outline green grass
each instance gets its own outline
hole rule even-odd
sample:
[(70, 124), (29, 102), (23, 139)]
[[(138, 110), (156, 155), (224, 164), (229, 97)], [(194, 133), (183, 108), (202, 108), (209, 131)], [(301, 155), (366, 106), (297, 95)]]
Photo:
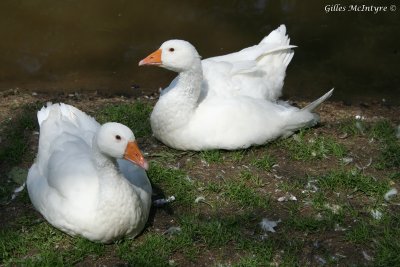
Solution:
[(400, 143), (399, 139), (395, 136), (395, 129), (388, 120), (381, 120), (372, 125), (370, 132), (370, 136), (379, 140), (382, 144), (381, 154), (378, 159), (376, 166), (379, 169), (393, 168), (400, 167)]
[(150, 168), (148, 172), (148, 176), (153, 183), (166, 190), (163, 192), (168, 196), (174, 195), (176, 199), (176, 203), (191, 206), (196, 198), (196, 182), (192, 180), (187, 179), (187, 175), (184, 171), (177, 169), (170, 168), (162, 166), (160, 163), (154, 161), (150, 163)]
[(240, 150), (229, 152), (228, 152), (232, 161), (236, 163), (238, 163), (242, 161), (245, 157), (248, 151), (248, 150), (244, 149), (246, 150)]
[(339, 130), (344, 133), (350, 136), (357, 136), (364, 135), (367, 128), (367, 123), (363, 120), (352, 118), (350, 118), (340, 122), (339, 126)]
[(396, 139), (395, 134), (395, 129), (393, 128), (389, 120), (380, 120), (372, 124), (369, 130), (369, 136), (378, 139), (382, 141), (393, 141)]
[(22, 226), (19, 230), (7, 229), (0, 230), (0, 261), (8, 265), (49, 266), (72, 265), (83, 260), (88, 258), (93, 260), (104, 254), (105, 249), (104, 245), (91, 242), (82, 238), (72, 238), (61, 232), (45, 222), (28, 227)]
[[(270, 263), (274, 250), (274, 240), (259, 240), (248, 234), (249, 230), (254, 228), (253, 222), (254, 218), (254, 213), (241, 213), (230, 215), (206, 217), (191, 214), (179, 216), (176, 221), (181, 228), (181, 232), (172, 236), (148, 233), (141, 241), (133, 242), (126, 240), (117, 245), (117, 254), (130, 264), (141, 266), (169, 266), (171, 257), (178, 251), (181, 255), (185, 255), (187, 261), (195, 263), (202, 254), (209, 255), (210, 252), (217, 258), (226, 253), (235, 253), (235, 251), (243, 251), (252, 256), (248, 256), (241, 260), (235, 266), (246, 266), (250, 262), (258, 265), (254, 266), (266, 265)], [(183, 265), (177, 262), (178, 267)]]
[(247, 171), (242, 171), (239, 176), (234, 179), (230, 179), (225, 181), (216, 181), (206, 183), (206, 188), (210, 193), (214, 193), (223, 195), (226, 199), (244, 208), (249, 208), (268, 209), (270, 202), (270, 197), (266, 194), (257, 192), (256, 188), (262, 186), (262, 180), (258, 176), (251, 173)]
[(397, 265), (400, 261), (400, 254), (398, 253), (400, 250), (400, 241), (398, 237), (400, 236), (400, 221), (399, 216), (400, 215), (396, 214), (386, 220), (384, 228), (380, 227), (374, 232), (377, 233), (375, 237), (377, 241), (376, 248), (377, 252), (376, 254), (376, 258), (375, 262), (376, 266), (393, 266)]
[(305, 186), (304, 181), (306, 180), (300, 177), (295, 177), (295, 178), (288, 180), (283, 180), (278, 184), (278, 188), (283, 191), (286, 192), (298, 191), (304, 188)]
[(27, 159), (26, 154), (28, 154), (29, 159), (33, 159), (34, 152), (28, 150), (29, 146), (29, 140), (34, 130), (38, 130), (38, 125), (36, 117), (36, 113), (39, 107), (39, 104), (30, 104), (22, 107), (20, 111), (15, 118), (8, 122), (4, 126), (4, 134), (6, 134), (2, 136), (2, 144), (0, 147), (0, 163), (7, 163), (8, 166), (13, 166), (19, 163), (24, 159)]
[[(23, 162), (33, 162), (37, 150), (30, 150), (30, 139), (33, 135), (33, 131), (38, 130), (38, 125), (36, 117), (36, 113), (40, 105), (37, 103), (22, 106), (20, 110), (16, 112), (16, 116), (9, 121), (0, 126), (3, 128), (1, 139), (0, 148), (0, 167), (2, 172), (2, 176), (0, 176), (0, 181), (10, 179), (8, 183), (4, 182), (0, 184), (0, 205), (9, 201), (12, 190), (21, 185), (20, 181), (14, 181), (10, 176), (10, 171), (13, 170), (13, 167)], [(25, 168), (14, 168), (25, 172)]]
[(351, 120), (346, 120), (341, 123), (340, 128), (343, 132), (352, 135), (365, 135), (369, 137), (369, 138), (373, 138), (379, 141), (381, 145), (381, 154), (379, 155), (378, 162), (374, 165), (379, 169), (383, 169), (396, 167), (400, 167), (400, 142), (396, 136), (396, 132), (395, 128), (389, 120), (384, 119), (371, 123), (366, 122), (361, 120), (353, 119), (349, 119)]
[(205, 160), (208, 163), (221, 163), (223, 160), (223, 152), (220, 150), (210, 150), (208, 151), (204, 151), (200, 152), (200, 154), (201, 158)]
[(216, 217), (210, 219), (191, 215), (187, 215), (180, 218), (179, 221), (185, 235), (189, 236), (192, 242), (198, 242), (204, 244), (209, 248), (216, 248), (221, 247), (226, 245), (232, 241), (237, 241), (241, 236), (241, 227), (242, 223), (246, 221), (245, 217), (240, 215), (236, 216), (232, 216), (228, 215), (221, 218), (214, 218)]
[(363, 244), (372, 238), (373, 234), (371, 230), (371, 226), (363, 220), (362, 220), (354, 226), (347, 232), (346, 236), (347, 240), (351, 241), (352, 243), (359, 244)]
[(393, 168), (399, 168), (400, 166), (400, 145), (399, 141), (395, 141), (393, 142), (389, 142), (383, 145), (383, 148), (380, 155), (378, 159), (378, 164), (377, 162), (376, 167), (380, 169)]
[(127, 262), (136, 266), (156, 266), (154, 267), (163, 266), (169, 266), (168, 259), (172, 252), (172, 245), (169, 239), (165, 236), (149, 233), (151, 234), (147, 234), (141, 242), (131, 242), (127, 240), (117, 245), (117, 255), (122, 259), (127, 261)]
[(383, 219), (377, 221), (371, 218), (358, 218), (357, 224), (348, 231), (346, 235), (346, 239), (351, 242), (360, 246), (366, 246), (374, 255), (374, 266), (396, 266), (400, 260), (400, 242), (399, 238), (400, 232), (400, 219), (398, 214), (394, 213), (389, 215), (384, 216)]
[(252, 186), (255, 187), (262, 187), (264, 184), (264, 182), (262, 178), (258, 174), (254, 174), (250, 171), (248, 170), (245, 170), (241, 171), (239, 176), (241, 181), (247, 181), (251, 182)]
[(263, 157), (257, 158), (252, 160), (251, 164), (259, 169), (263, 170), (264, 171), (271, 171), (271, 170), (273, 166), (276, 162), (276, 160), (271, 156), (267, 153), (265, 153), (261, 156)]
[(327, 174), (317, 178), (319, 186), (321, 190), (328, 190), (332, 192), (343, 191), (348, 192), (360, 192), (368, 196), (372, 196), (374, 197), (383, 199), (383, 195), (388, 191), (389, 187), (388, 181), (375, 180), (373, 177), (362, 174), (360, 171), (353, 169), (355, 170), (350, 171), (340, 170), (336, 170), (332, 171)]
[(268, 208), (270, 200), (268, 195), (262, 195), (256, 192), (256, 190), (248, 185), (245, 181), (241, 180), (230, 180), (225, 183), (223, 189), (225, 197), (226, 196), (231, 200), (237, 203), (243, 207), (251, 207), (264, 208)]
[(118, 122), (123, 124), (129, 127), (134, 133), (136, 137), (147, 137), (151, 136), (150, 115), (153, 108), (148, 104), (143, 102), (137, 101), (136, 102), (127, 104), (108, 105), (99, 110), (96, 116), (97, 120), (101, 123), (110, 122)]
[(282, 141), (281, 146), (288, 150), (292, 159), (299, 160), (308, 161), (317, 159), (321, 159), (333, 156), (338, 158), (342, 158), (346, 153), (346, 149), (344, 145), (340, 144), (333, 139), (329, 137), (319, 136), (311, 136), (307, 133), (311, 132), (308, 130), (301, 130), (298, 134), (291, 138)]

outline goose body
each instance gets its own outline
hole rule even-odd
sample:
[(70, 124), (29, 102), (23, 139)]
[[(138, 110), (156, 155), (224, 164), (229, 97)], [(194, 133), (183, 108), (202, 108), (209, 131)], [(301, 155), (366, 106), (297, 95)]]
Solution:
[(101, 126), (95, 120), (76, 108), (65, 104), (54, 104), (42, 108), (38, 113), (40, 132), (38, 154), (35, 162), (29, 170), (27, 181), (27, 185), (29, 196), (34, 206), (50, 224), (71, 235), (79, 235), (93, 241), (108, 243), (127, 235), (133, 237), (140, 233), (144, 227), (148, 217), (151, 203), (151, 185), (143, 168), (147, 168), (147, 164), (143, 158), (138, 148), (132, 131), (127, 127), (118, 123), (107, 123)]
[[(284, 71), (279, 77), (275, 90), (267, 90), (261, 89), (251, 92), (255, 85), (249, 82), (241, 81), (247, 85), (242, 87), (240, 82), (235, 85), (241, 90), (229, 90), (222, 86), (220, 91), (217, 86), (211, 90), (205, 91), (204, 83), (209, 82), (209, 78), (205, 78), (204, 70), (205, 62), (201, 60), (195, 48), (188, 42), (181, 40), (171, 40), (163, 43), (159, 49), (141, 61), (138, 65), (156, 65), (179, 73), (167, 88), (163, 90), (159, 99), (151, 115), (151, 125), (154, 136), (167, 145), (176, 149), (185, 150), (199, 150), (222, 149), (232, 150), (246, 148), (252, 145), (259, 145), (280, 137), (287, 137), (300, 128), (315, 125), (319, 120), (319, 116), (312, 111), (332, 94), (333, 89), (303, 109), (299, 109), (281, 101), (275, 101), (280, 92), (283, 83)], [(234, 61), (245, 49), (240, 52), (214, 59), (214, 61)], [(287, 48), (278, 53), (290, 53), (283, 56), (288, 62), (293, 54), (288, 52)], [(274, 57), (278, 55), (274, 54), (261, 54), (262, 60), (268, 61), (269, 56)], [(214, 75), (219, 75), (217, 71), (213, 71)], [(232, 81), (227, 78), (228, 84)], [(260, 55), (255, 57), (260, 60)]]

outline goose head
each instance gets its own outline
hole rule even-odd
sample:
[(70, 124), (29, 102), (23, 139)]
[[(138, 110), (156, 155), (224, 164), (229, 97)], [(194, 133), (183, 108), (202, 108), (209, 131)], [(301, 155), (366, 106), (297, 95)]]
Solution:
[(133, 132), (126, 126), (122, 124), (113, 122), (109, 122), (102, 125), (97, 133), (96, 139), (97, 145), (101, 153), (113, 158), (122, 159), (122, 158), (132, 162), (141, 167), (147, 170), (148, 168), (148, 164), (140, 151), (134, 136)]
[(193, 45), (186, 41), (182, 40), (170, 40), (163, 43), (160, 48), (139, 62), (139, 66), (148, 65), (153, 65), (158, 66), (177, 72), (182, 72), (188, 70), (197, 65), (196, 63), (200, 62), (200, 57)]

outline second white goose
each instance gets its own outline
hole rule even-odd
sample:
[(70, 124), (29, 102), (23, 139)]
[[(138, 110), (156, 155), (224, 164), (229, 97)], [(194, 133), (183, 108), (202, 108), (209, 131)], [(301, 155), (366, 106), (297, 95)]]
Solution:
[(183, 150), (199, 150), (222, 149), (232, 150), (246, 148), (252, 145), (260, 145), (277, 138), (288, 136), (300, 128), (315, 125), (319, 120), (319, 116), (311, 111), (332, 95), (333, 89), (304, 108), (299, 109), (282, 102), (268, 101), (259, 97), (253, 97), (240, 94), (203, 94), (203, 65), (197, 50), (189, 43), (182, 40), (171, 40), (163, 43), (159, 49), (141, 61), (138, 65), (155, 65), (180, 73), (162, 93), (151, 115), (151, 127), (156, 138), (172, 148)]

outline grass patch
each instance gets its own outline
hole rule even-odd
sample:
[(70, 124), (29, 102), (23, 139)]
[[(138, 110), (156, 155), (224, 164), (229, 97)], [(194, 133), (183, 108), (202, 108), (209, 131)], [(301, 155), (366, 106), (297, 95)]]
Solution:
[(97, 258), (103, 254), (106, 247), (102, 244), (94, 243), (79, 237), (75, 238), (70, 237), (56, 229), (47, 223), (41, 223), (36, 225), (28, 227), (23, 227), (19, 230), (12, 229), (0, 230), (0, 261), (7, 265), (19, 265), (50, 266), (73, 265), (89, 257), (92, 260)]
[(398, 141), (392, 141), (394, 142), (389, 142), (385, 144), (378, 159), (378, 162), (376, 166), (379, 169), (391, 168), (400, 167), (400, 145)]
[(224, 183), (224, 190), (223, 194), (233, 201), (244, 207), (268, 208), (270, 200), (268, 196), (261, 196), (251, 187), (244, 181), (231, 180)]
[(164, 193), (169, 196), (173, 194), (176, 198), (176, 203), (187, 205), (193, 204), (196, 197), (195, 193), (196, 189), (195, 182), (188, 179), (186, 173), (181, 170), (164, 167), (157, 162), (153, 161), (150, 166), (148, 173), (150, 180), (154, 183), (159, 185), (165, 191)]
[(304, 187), (304, 183), (302, 178), (295, 178), (287, 181), (283, 180), (278, 184), (278, 188), (283, 191), (286, 192), (298, 191), (299, 190)]
[(289, 229), (296, 230), (309, 233), (321, 231), (328, 229), (332, 229), (334, 224), (334, 221), (329, 218), (319, 218), (312, 216), (300, 216), (302, 215), (296, 213), (296, 215), (291, 216), (285, 223), (285, 227), (288, 227)]
[(366, 131), (367, 127), (367, 123), (363, 120), (359, 119), (352, 118), (344, 120), (340, 123), (339, 128), (340, 131), (350, 136), (357, 136), (364, 135)]
[(305, 130), (301, 130), (298, 134), (295, 135), (291, 138), (286, 139), (282, 142), (282, 146), (287, 149), (290, 153), (290, 157), (296, 160), (300, 160), (307, 161), (317, 159), (321, 159), (326, 158), (330, 156), (334, 156), (340, 158), (344, 156), (346, 152), (344, 145), (338, 143), (333, 139), (329, 137), (317, 136), (311, 137), (307, 137), (309, 131)]
[(154, 267), (163, 266), (169, 266), (168, 259), (172, 252), (172, 245), (168, 238), (164, 236), (157, 234), (151, 233), (153, 234), (147, 234), (144, 238), (144, 240), (139, 243), (132, 242), (127, 240), (117, 245), (117, 255), (122, 259), (135, 266), (156, 266)]
[(376, 138), (382, 142), (382, 146), (381, 153), (375, 166), (379, 169), (392, 168), (396, 167), (400, 167), (400, 141), (396, 137), (395, 133), (395, 129), (388, 120), (381, 120), (372, 125), (369, 134), (372, 138)]
[[(266, 247), (259, 240), (255, 240), (253, 236), (244, 234), (246, 233), (245, 228), (252, 227), (251, 222), (254, 218), (254, 214), (250, 213), (243, 214), (227, 215), (222, 217), (216, 216), (206, 218), (200, 215), (187, 214), (177, 218), (177, 222), (182, 230), (178, 233), (173, 235), (163, 235), (151, 233), (146, 235), (140, 242), (123, 241), (118, 247), (117, 252), (120, 257), (128, 261), (128, 263), (140, 266), (167, 266), (170, 264), (169, 259), (178, 251), (185, 256), (188, 261), (195, 262), (200, 254), (206, 250), (213, 251), (215, 258), (221, 253), (232, 253), (232, 250), (245, 250), (257, 255), (254, 261), (260, 263), (266, 263), (265, 259), (270, 259), (265, 252), (269, 251), (269, 255), (272, 255), (273, 245)], [(230, 250), (225, 250), (228, 245)], [(202, 247), (201, 251), (197, 247)], [(177, 266), (182, 266), (178, 262)]]
[(118, 122), (123, 124), (131, 128), (134, 133), (136, 137), (147, 137), (151, 136), (150, 115), (152, 110), (152, 106), (146, 103), (139, 101), (135, 101), (137, 102), (126, 104), (108, 105), (99, 110), (99, 111), (96, 115), (97, 120), (101, 123), (112, 122)]
[(337, 191), (342, 190), (349, 192), (354, 192), (358, 191), (363, 193), (368, 196), (379, 197), (383, 199), (383, 195), (386, 193), (389, 188), (389, 184), (388, 181), (384, 181), (376, 180), (370, 176), (365, 175), (357, 170), (348, 171), (342, 170), (335, 170), (330, 172), (326, 175), (317, 178), (317, 182), (321, 190)]
[(264, 185), (263, 181), (260, 177), (259, 175), (255, 174), (248, 170), (245, 170), (241, 171), (239, 178), (243, 181), (243, 180), (251, 182), (253, 186), (257, 187), (261, 187)]
[(223, 160), (222, 152), (219, 150), (210, 150), (208, 151), (204, 151), (200, 152), (200, 157), (208, 163), (221, 163)]
[(266, 171), (271, 171), (271, 170), (273, 166), (276, 162), (276, 160), (271, 156), (267, 153), (264, 153), (262, 157), (261, 158), (253, 159), (254, 160), (250, 163), (254, 166), (259, 169)]
[[(11, 191), (22, 184), (25, 181), (26, 177), (22, 177), (16, 181), (13, 174), (9, 171), (20, 170), (25, 170), (15, 166), (23, 162), (33, 162), (36, 151), (29, 150), (30, 143), (30, 139), (34, 130), (38, 130), (38, 125), (36, 115), (36, 113), (40, 105), (37, 103), (22, 106), (21, 109), (13, 119), (0, 126), (3, 128), (2, 133), (0, 147), (0, 170), (3, 174), (0, 180), (5, 181), (0, 186), (0, 203), (9, 201), (11, 195)], [(6, 183), (6, 178), (10, 179), (10, 183)]]
[(381, 153), (375, 166), (378, 169), (383, 169), (387, 168), (400, 167), (400, 143), (396, 135), (396, 131), (389, 120), (386, 119), (380, 120), (374, 123), (368, 123), (362, 120), (355, 119), (351, 119), (345, 121), (341, 123), (340, 128), (345, 133), (352, 135), (366, 135), (372, 138), (376, 139), (380, 141), (382, 145)]
[(243, 226), (243, 223), (248, 220), (247, 216), (240, 215), (236, 216), (228, 216), (221, 218), (211, 218), (211, 219), (199, 217), (199, 216), (188, 215), (180, 218), (179, 221), (182, 228), (183, 234), (189, 236), (192, 242), (204, 244), (210, 248), (214, 248), (221, 247), (226, 245), (230, 242), (239, 240), (241, 236), (241, 226)]
[(38, 125), (36, 117), (36, 113), (39, 107), (39, 103), (26, 105), (21, 108), (22, 109), (17, 116), (7, 123), (4, 127), (4, 134), (2, 137), (2, 143), (0, 147), (0, 162), (5, 163), (10, 167), (20, 163), (23, 160), (27, 158), (25, 154), (28, 154), (29, 159), (32, 160), (34, 155), (33, 152), (28, 151), (29, 145), (29, 139), (32, 134), (32, 131), (38, 129)]
[(248, 209), (268, 209), (270, 205), (270, 198), (268, 194), (264, 192), (258, 192), (257, 188), (262, 188), (264, 184), (262, 179), (257, 175), (248, 170), (242, 170), (239, 175), (233, 179), (226, 180), (220, 181), (214, 181), (206, 183), (205, 189), (212, 194), (216, 194), (224, 196), (227, 200), (237, 204), (241, 207)]
[(385, 216), (380, 220), (374, 220), (371, 218), (360, 218), (358, 223), (350, 229), (346, 236), (347, 240), (358, 245), (367, 246), (374, 254), (374, 266), (396, 266), (400, 260), (400, 241), (398, 237), (400, 236), (400, 219), (398, 214), (390, 214)]
[(250, 150), (246, 149), (242, 149), (242, 150), (231, 151), (227, 153), (230, 157), (233, 162), (238, 163), (242, 161), (245, 157), (246, 153)]
[(382, 120), (375, 122), (370, 128), (369, 132), (369, 136), (378, 139), (382, 141), (393, 141), (396, 139), (395, 134), (395, 129), (393, 128), (389, 120)]
[(378, 266), (393, 266), (397, 265), (400, 261), (400, 253), (399, 255), (400, 247), (400, 241), (398, 237), (400, 236), (400, 220), (398, 215), (393, 215), (391, 218), (387, 219), (385, 227), (376, 230), (377, 235), (375, 236), (377, 241), (376, 248), (377, 252), (376, 253), (376, 258), (374, 263)]
[(359, 244), (363, 244), (372, 238), (373, 234), (371, 231), (371, 228), (368, 223), (364, 222), (365, 221), (361, 221), (358, 223), (349, 230), (346, 235), (347, 240), (348, 240), (353, 243)]

